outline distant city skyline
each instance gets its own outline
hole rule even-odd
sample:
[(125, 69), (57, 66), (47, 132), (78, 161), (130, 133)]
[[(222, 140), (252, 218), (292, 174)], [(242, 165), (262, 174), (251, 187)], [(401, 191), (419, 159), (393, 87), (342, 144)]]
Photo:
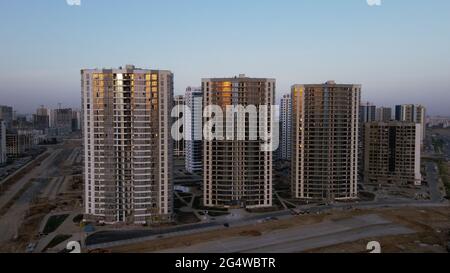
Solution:
[(450, 2), (445, 0), (428, 1), (414, 0), (383, 1), (381, 6), (370, 6), (364, 0), (334, 1), (281, 1), (263, 0), (258, 2), (233, 0), (221, 1), (192, 0), (188, 1), (152, 1), (142, 0), (128, 1), (86, 0), (79, 6), (69, 6), (65, 1), (35, 0), (0, 1), (0, 7), (4, 14), (1, 18), (0, 73), (0, 104), (13, 106), (18, 113), (32, 114), (41, 104), (54, 109), (61, 103), (66, 107), (80, 108), (80, 69), (117, 67), (132, 64), (144, 68), (151, 67), (172, 70), (175, 78), (175, 94), (183, 94), (187, 86), (200, 86), (202, 78), (235, 76), (243, 72), (250, 77), (267, 77), (277, 79), (277, 104), (282, 96), (289, 93), (292, 85), (298, 82), (321, 83), (331, 80), (341, 83), (357, 83), (362, 85), (362, 100), (371, 102), (378, 106), (394, 106), (398, 104), (421, 104), (426, 106), (430, 115), (450, 115), (448, 104), (450, 97), (450, 20), (447, 15), (450, 10)]

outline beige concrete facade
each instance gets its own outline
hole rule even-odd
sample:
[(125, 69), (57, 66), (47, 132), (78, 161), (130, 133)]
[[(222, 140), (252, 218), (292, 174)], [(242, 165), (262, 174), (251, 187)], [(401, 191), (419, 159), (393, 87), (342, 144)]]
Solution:
[(366, 124), (365, 135), (365, 163), (364, 170), (365, 184), (421, 185), (422, 178), (420, 169), (421, 161), (421, 133), (420, 124), (408, 122), (401, 122), (393, 121), (391, 122), (374, 122)]
[(347, 200), (357, 198), (358, 161), (359, 110), (360, 102), (361, 86), (350, 84), (336, 84), (333, 80), (324, 84), (296, 85), (292, 87), (293, 136), (292, 175), (292, 194), (294, 198), (306, 200), (332, 202), (336, 200)]
[[(263, 151), (260, 146), (266, 142), (259, 140), (249, 140), (248, 131), (258, 129), (257, 123), (250, 122), (250, 118), (246, 117), (245, 122), (246, 136), (245, 140), (236, 140), (237, 133), (236, 126), (234, 132), (235, 140), (221, 140), (204, 141), (204, 205), (210, 207), (235, 207), (260, 208), (272, 206), (272, 152)], [(239, 77), (202, 79), (203, 101), (204, 106), (218, 105), (225, 113), (227, 106), (241, 105), (245, 107), (251, 105), (258, 107), (263, 105), (271, 107), (274, 103), (276, 84), (274, 79), (258, 78), (250, 78), (240, 75)], [(272, 129), (271, 120), (269, 116), (264, 122), (268, 131)], [(204, 119), (204, 125), (209, 120)], [(259, 115), (253, 118), (259, 119)], [(225, 133), (229, 131), (228, 127)]]
[(91, 218), (109, 224), (121, 223), (132, 224), (143, 224), (170, 221), (173, 213), (173, 187), (172, 183), (173, 145), (171, 134), (172, 119), (170, 115), (173, 107), (173, 75), (170, 71), (139, 69), (132, 66), (117, 69), (81, 70), (82, 88), (84, 156), (85, 160), (84, 170), (85, 186), (85, 213)]

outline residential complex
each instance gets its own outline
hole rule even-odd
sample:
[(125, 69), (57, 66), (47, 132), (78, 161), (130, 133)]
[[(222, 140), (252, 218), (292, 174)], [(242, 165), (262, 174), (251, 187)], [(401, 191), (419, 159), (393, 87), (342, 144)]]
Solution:
[(366, 124), (365, 135), (365, 163), (364, 170), (365, 184), (388, 185), (388, 184), (403, 185), (421, 185), (421, 125), (411, 122), (403, 122), (394, 121), (390, 122), (374, 122)]
[(183, 121), (183, 125), (179, 128), (174, 137), (175, 137), (174, 146), (174, 156), (179, 157), (185, 157), (186, 154), (185, 149), (185, 140), (182, 136), (184, 132), (185, 128), (184, 119), (184, 115), (183, 117), (185, 102), (185, 97), (180, 95), (174, 97), (174, 101), (175, 109), (176, 113), (178, 113), (177, 119), (179, 119)]
[(358, 166), (358, 148), (359, 118), (361, 86), (350, 84), (336, 84), (333, 80), (324, 84), (294, 85), (292, 89), (293, 132), (292, 179), (292, 192), (294, 198), (309, 200), (319, 200), (329, 202), (337, 200), (347, 200), (357, 198)]
[(6, 137), (6, 153), (8, 158), (18, 158), (25, 155), (25, 153), (31, 150), (31, 149), (42, 141), (44, 137), (41, 131), (28, 128), (19, 129), (7, 130)]
[(279, 155), (280, 159), (285, 160), (291, 160), (292, 150), (292, 101), (290, 95), (284, 95), (281, 100), (280, 109), (280, 146)]
[(87, 69), (81, 71), (82, 89), (84, 156), (85, 202), (85, 212), (88, 218), (109, 224), (124, 223), (145, 224), (170, 221), (173, 213), (173, 187), (172, 183), (173, 145), (171, 134), (173, 99), (173, 75), (170, 71), (142, 69), (129, 65), (124, 68), (112, 69)]
[(189, 135), (185, 142), (186, 156), (186, 170), (191, 173), (203, 173), (203, 128), (202, 124), (203, 114), (203, 93), (201, 87), (196, 88), (194, 87), (188, 87), (185, 94), (186, 104), (190, 112), (190, 116), (185, 116), (185, 123), (186, 135)]
[[(249, 134), (258, 130), (258, 118), (260, 128), (264, 128), (265, 132), (260, 133), (272, 132), (272, 122), (271, 115), (265, 115), (264, 119), (259, 112), (257, 116), (251, 115), (245, 115), (244, 122), (238, 127), (236, 122), (230, 127), (224, 128), (224, 135), (232, 135), (232, 139), (224, 138), (205, 139), (204, 144), (204, 205), (210, 207), (235, 207), (260, 208), (272, 206), (272, 152), (263, 150), (261, 146), (267, 144), (263, 139), (252, 140)], [(276, 84), (274, 79), (260, 78), (250, 78), (243, 75), (238, 77), (202, 79), (202, 87), (205, 107), (217, 104), (225, 114), (228, 107), (241, 105), (245, 107), (251, 105), (256, 107), (265, 106), (270, 107), (274, 104)], [(240, 139), (237, 137), (244, 133), (241, 129), (245, 129), (245, 137)], [(207, 116), (212, 117), (211, 111), (205, 110)], [(216, 133), (222, 128), (215, 126)], [(209, 118), (204, 118), (205, 124), (209, 122)], [(234, 116), (233, 120), (239, 120)]]

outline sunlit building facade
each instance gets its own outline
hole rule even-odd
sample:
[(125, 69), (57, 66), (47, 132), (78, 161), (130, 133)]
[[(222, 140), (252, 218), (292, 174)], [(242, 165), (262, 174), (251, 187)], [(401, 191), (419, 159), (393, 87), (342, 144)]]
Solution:
[[(248, 133), (253, 130), (258, 130), (258, 122), (255, 121), (260, 118), (259, 113), (257, 117), (246, 115), (245, 124), (241, 124), (246, 131), (244, 140), (238, 140), (237, 135), (241, 133), (234, 122), (234, 129), (228, 128), (224, 129), (224, 136), (233, 130), (233, 140), (222, 139), (204, 140), (204, 205), (210, 207), (243, 207), (251, 209), (268, 207), (272, 207), (272, 152), (262, 150), (260, 146), (267, 143), (263, 140), (251, 140)], [(276, 84), (274, 79), (260, 78), (249, 78), (244, 75), (238, 77), (230, 78), (220, 78), (202, 79), (202, 86), (204, 107), (217, 104), (225, 114), (227, 106), (253, 106), (257, 108), (264, 105), (270, 108), (274, 103)], [(266, 132), (272, 132), (272, 119), (268, 116), (259, 125), (265, 124)], [(208, 119), (204, 118), (204, 124), (208, 123)]]
[(173, 187), (172, 183), (173, 145), (171, 134), (173, 99), (173, 75), (170, 71), (139, 69), (132, 66), (117, 69), (81, 70), (82, 88), (84, 156), (85, 200), (85, 212), (90, 219), (110, 224), (118, 223), (135, 224), (144, 224), (171, 221), (173, 212)]

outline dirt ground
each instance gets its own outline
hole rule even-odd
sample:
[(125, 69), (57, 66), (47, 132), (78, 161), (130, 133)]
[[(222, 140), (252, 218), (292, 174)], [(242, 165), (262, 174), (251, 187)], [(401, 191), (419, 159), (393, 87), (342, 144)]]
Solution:
[(383, 210), (380, 214), (385, 218), (408, 227), (418, 232), (410, 235), (389, 236), (378, 238), (368, 238), (359, 241), (322, 248), (309, 251), (311, 253), (354, 253), (359, 252), (368, 241), (379, 241), (382, 247), (382, 252), (387, 253), (447, 253), (446, 247), (447, 243), (450, 239), (450, 208), (421, 209), (409, 208), (408, 209), (390, 210)]
[[(53, 201), (46, 197), (36, 198), (31, 204), (18, 231), (18, 238), (7, 243), (0, 245), (0, 253), (23, 253), (30, 242), (36, 242), (39, 238), (39, 229), (46, 215), (52, 212), (71, 212), (81, 207), (82, 205), (82, 189), (83, 187), (81, 175), (73, 174), (74, 170), (81, 168), (81, 164), (73, 164), (70, 166), (64, 166), (65, 157), (60, 160), (57, 160), (58, 163), (57, 167), (66, 178), (62, 189)], [(73, 147), (78, 147), (76, 140), (65, 144), (64, 148), (67, 150)]]
[[(130, 253), (151, 252), (174, 248), (189, 246), (207, 241), (249, 235), (259, 236), (272, 231), (298, 226), (303, 226), (318, 223), (327, 220), (340, 220), (358, 215), (371, 214), (375, 213), (385, 218), (413, 229), (417, 231), (415, 235), (401, 236), (395, 236), (379, 238), (370, 238), (368, 239), (380, 241), (384, 252), (444, 252), (449, 237), (450, 225), (450, 208), (444, 208), (416, 209), (414, 208), (400, 208), (395, 209), (359, 210), (348, 212), (336, 212), (319, 215), (300, 216), (287, 220), (283, 220), (250, 226), (241, 227), (207, 232), (185, 236), (161, 239), (137, 244), (108, 249), (108, 251), (115, 253)], [(361, 250), (361, 244), (366, 245), (368, 240), (366, 238), (363, 243), (362, 241), (319, 249), (309, 252), (357, 252)]]

